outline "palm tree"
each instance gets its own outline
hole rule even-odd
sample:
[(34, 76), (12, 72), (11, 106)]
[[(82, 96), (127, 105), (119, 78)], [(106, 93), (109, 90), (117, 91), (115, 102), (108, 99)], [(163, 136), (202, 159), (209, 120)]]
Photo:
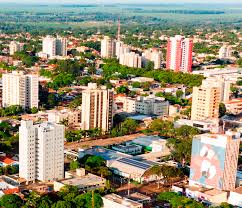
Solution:
[(98, 174), (101, 175), (102, 179), (104, 177), (106, 177), (111, 175), (111, 173), (107, 167), (100, 167), (98, 171)]

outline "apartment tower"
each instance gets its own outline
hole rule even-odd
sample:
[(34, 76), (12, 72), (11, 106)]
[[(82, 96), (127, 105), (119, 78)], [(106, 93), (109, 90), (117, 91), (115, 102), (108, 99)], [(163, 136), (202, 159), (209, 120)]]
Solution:
[(30, 182), (35, 182), (36, 180), (43, 181), (50, 181), (62, 179), (64, 176), (64, 126), (58, 124), (47, 122), (42, 123), (34, 125), (32, 120), (27, 120), (29, 121), (22, 120), (21, 125), (19, 129), (19, 176), (25, 179), (27, 183)]
[(191, 120), (198, 120), (215, 119), (219, 117), (219, 104), (221, 100), (221, 94), (220, 89), (219, 87), (207, 86), (202, 85), (199, 87), (193, 87), (192, 102), (191, 116)]
[(240, 140), (240, 132), (235, 132), (229, 131), (224, 134), (204, 134), (194, 137), (192, 145), (192, 153), (190, 170), (190, 174), (189, 185), (209, 188), (213, 188), (226, 191), (233, 190), (235, 187), (237, 168), (239, 152)]
[(101, 57), (106, 58), (111, 58), (115, 56), (116, 52), (115, 53), (116, 45), (115, 40), (114, 40), (111, 38), (107, 36), (105, 36), (101, 41)]
[(38, 76), (28, 74), (26, 75), (21, 72), (13, 71), (12, 73), (4, 74), (2, 76), (2, 84), (3, 88), (2, 93), (2, 105), (3, 107), (7, 107), (13, 105), (19, 105), (23, 107), (24, 108), (30, 108), (37, 107), (38, 109), (39, 93), (39, 87)]
[(84, 90), (82, 94), (82, 120), (81, 118), (82, 125), (82, 129), (87, 130), (94, 128), (99, 128), (103, 131), (105, 132), (110, 130), (112, 126), (112, 121), (113, 111), (112, 113), (113, 105), (113, 91), (111, 90), (106, 89), (104, 86), (100, 88), (97, 87), (96, 83), (89, 83), (88, 85), (88, 89)]
[(192, 72), (192, 56), (193, 40), (188, 38), (184, 38), (183, 36), (178, 35), (174, 37), (172, 37), (168, 40), (167, 47), (166, 66), (167, 69), (176, 71), (177, 72), (179, 71), (188, 73)]

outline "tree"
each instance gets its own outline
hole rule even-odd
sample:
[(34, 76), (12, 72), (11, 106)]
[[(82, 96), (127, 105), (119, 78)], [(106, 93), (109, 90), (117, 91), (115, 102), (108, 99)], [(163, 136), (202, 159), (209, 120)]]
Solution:
[(152, 166), (150, 169), (148, 169), (145, 174), (147, 176), (155, 175), (157, 179), (156, 178), (158, 186), (157, 188), (159, 189), (159, 183), (160, 185), (159, 180), (159, 179), (162, 175), (162, 171), (161, 166), (157, 165)]
[(140, 82), (133, 82), (132, 84), (132, 88), (140, 88), (141, 86)]
[(161, 134), (159, 135), (165, 136), (169, 136), (173, 135), (174, 131), (174, 126), (173, 122), (169, 121), (164, 121), (160, 119), (156, 119), (154, 120), (153, 120), (149, 127), (150, 130), (153, 131), (158, 132)]
[(127, 118), (129, 119), (127, 119), (123, 122), (121, 123), (120, 130), (121, 131), (123, 135), (134, 133), (136, 130), (136, 129), (138, 126), (137, 122), (135, 120), (131, 119)]
[(105, 177), (105, 178), (111, 175), (111, 173), (107, 167), (100, 167), (98, 171), (98, 173), (102, 178)]
[(18, 195), (14, 194), (10, 194), (8, 195), (3, 195), (0, 199), (0, 206), (4, 208), (18, 208), (22, 206), (23, 205), (23, 201)]
[(37, 107), (33, 107), (32, 109), (31, 107), (31, 113), (34, 114), (38, 113), (38, 108)]
[(176, 96), (179, 98), (181, 98), (183, 95), (184, 94), (182, 90), (177, 90), (176, 92)]
[(58, 201), (52, 205), (51, 208), (72, 208), (71, 203), (66, 201)]
[(242, 58), (239, 58), (237, 62), (237, 64), (240, 66), (238, 67), (242, 67)]
[(220, 103), (219, 106), (219, 118), (223, 117), (226, 113), (226, 107), (224, 103)]
[(235, 86), (233, 84), (230, 89), (235, 98), (237, 98), (239, 93), (239, 89)]
[(116, 91), (119, 95), (120, 93), (124, 94), (128, 94), (129, 92), (129, 90), (127, 86), (121, 86), (117, 88), (116, 87)]
[(79, 168), (80, 166), (79, 162), (77, 161), (71, 161), (70, 164), (70, 170), (75, 170)]
[(50, 105), (52, 107), (56, 106), (58, 104), (58, 100), (55, 94), (49, 94), (47, 100), (48, 105)]

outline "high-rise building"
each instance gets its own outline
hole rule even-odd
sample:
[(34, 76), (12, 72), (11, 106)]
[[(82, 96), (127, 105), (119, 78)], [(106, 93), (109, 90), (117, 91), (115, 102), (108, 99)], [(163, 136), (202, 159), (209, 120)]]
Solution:
[(149, 50), (145, 50), (142, 55), (143, 59), (144, 65), (146, 65), (147, 61), (152, 61), (154, 64), (154, 69), (159, 69), (161, 68), (162, 58), (162, 52), (160, 50), (154, 49), (147, 49)]
[(23, 50), (23, 44), (20, 43), (15, 41), (11, 41), (9, 45), (9, 51), (10, 55), (14, 55), (16, 51), (17, 52)]
[(105, 36), (101, 42), (101, 57), (106, 58), (111, 58), (115, 56), (116, 54), (116, 40), (111, 38), (107, 36)]
[(18, 72), (14, 71), (14, 72), (2, 75), (2, 84), (3, 88), (2, 93), (2, 105), (3, 107), (7, 107), (13, 105), (19, 105), (23, 107), (24, 108), (30, 108), (37, 107), (38, 109), (39, 95), (39, 85), (38, 76), (34, 75), (26, 74), (26, 75), (22, 72)]
[(192, 70), (192, 56), (193, 40), (188, 38), (184, 38), (183, 36), (178, 35), (174, 37), (172, 37), (168, 40), (167, 47), (166, 64), (166, 68), (171, 70), (185, 72), (191, 72)]
[(51, 181), (61, 179), (64, 177), (64, 126), (58, 124), (47, 122), (39, 124), (34, 125), (32, 120), (27, 120), (29, 121), (22, 120), (21, 125), (19, 129), (19, 176), (24, 179), (28, 182), (33, 182), (37, 180), (42, 181)]
[(122, 42), (121, 41), (117, 41), (116, 44), (116, 51), (115, 49), (116, 54), (115, 54), (118, 59), (120, 58), (120, 56), (130, 52), (130, 47)]
[(61, 56), (66, 56), (67, 54), (67, 39), (65, 38), (57, 37), (57, 38), (50, 36), (45, 36), (47, 37), (43, 38), (42, 45), (42, 52), (48, 55), (48, 57)]
[(222, 59), (227, 59), (231, 58), (232, 54), (232, 47), (228, 45), (224, 45), (220, 48), (219, 53), (219, 58)]
[(191, 118), (193, 120), (199, 120), (214, 119), (219, 117), (219, 104), (221, 100), (221, 93), (219, 87), (215, 87), (211, 86), (202, 85), (199, 87), (193, 87), (192, 101)]
[(110, 58), (114, 57), (116, 53), (115, 51), (116, 47), (115, 40), (107, 36), (105, 36), (101, 41), (101, 57), (106, 58)]
[(82, 129), (86, 130), (94, 128), (98, 128), (103, 130), (105, 132), (111, 129), (112, 125), (113, 109), (113, 91), (111, 90), (106, 89), (104, 86), (100, 88), (97, 87), (96, 83), (89, 83), (88, 85), (88, 89), (84, 90), (82, 94), (82, 120), (81, 118), (82, 125)]
[(220, 96), (220, 102), (228, 102), (230, 98), (230, 93), (231, 81), (221, 77), (209, 77), (202, 81), (202, 86), (213, 87), (218, 87), (220, 91), (221, 95)]
[(119, 63), (122, 65), (124, 65), (130, 67), (137, 68), (141, 68), (142, 66), (142, 57), (138, 54), (134, 52), (129, 52), (127, 53), (121, 54), (119, 59)]
[(235, 188), (238, 158), (239, 153), (240, 137), (240, 132), (227, 132), (224, 134), (204, 134), (194, 137), (192, 145), (192, 153), (190, 169), (190, 174), (189, 185), (210, 188), (214, 188), (222, 190), (231, 190)]

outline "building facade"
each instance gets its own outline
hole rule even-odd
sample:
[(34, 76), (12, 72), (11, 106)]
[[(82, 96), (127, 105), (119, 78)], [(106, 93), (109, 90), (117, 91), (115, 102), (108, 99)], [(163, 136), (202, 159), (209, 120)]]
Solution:
[(22, 50), (23, 48), (23, 44), (20, 43), (15, 41), (11, 41), (9, 45), (9, 54), (12, 55), (13, 55), (17, 52)]
[(138, 54), (134, 52), (125, 52), (127, 53), (120, 54), (119, 62), (122, 66), (123, 65), (130, 67), (137, 68), (141, 68), (142, 66), (142, 57)]
[(28, 74), (26, 75), (21, 72), (11, 72), (13, 73), (3, 74), (2, 77), (2, 84), (3, 88), (2, 93), (2, 105), (3, 107), (7, 107), (13, 105), (19, 105), (23, 107), (24, 108), (30, 108), (37, 107), (38, 109), (39, 93), (39, 85), (38, 76)]
[(239, 151), (240, 139), (240, 132), (227, 132), (224, 134), (204, 134), (197, 136), (193, 139), (192, 148), (192, 153), (190, 175), (189, 185), (194, 186), (199, 186), (209, 188), (213, 188), (221, 190), (233, 190), (235, 187), (237, 167)]
[(47, 37), (43, 38), (42, 45), (42, 52), (48, 56), (50, 58), (57, 56), (67, 56), (67, 39), (65, 38), (59, 37), (45, 36)]
[(162, 60), (162, 52), (160, 50), (154, 49), (147, 49), (149, 50), (145, 50), (142, 55), (143, 61), (143, 65), (146, 65), (147, 63), (147, 61), (152, 61), (154, 64), (154, 69), (159, 69), (161, 68)]
[(166, 66), (166, 68), (171, 70), (185, 72), (192, 72), (192, 54), (193, 44), (193, 40), (188, 38), (184, 38), (183, 36), (178, 35), (174, 37), (172, 37), (168, 40), (167, 47)]
[(110, 130), (112, 126), (113, 110), (113, 91), (111, 90), (106, 89), (104, 86), (100, 88), (97, 87), (96, 83), (89, 83), (88, 85), (88, 89), (84, 90), (82, 94), (82, 115), (81, 119), (82, 125), (82, 129), (87, 130), (94, 128), (98, 128), (103, 130), (105, 132)]
[(110, 58), (114, 57), (116, 53), (115, 48), (116, 50), (116, 45), (115, 40), (107, 36), (105, 36), (101, 41), (101, 57), (106, 58)]
[(19, 129), (19, 176), (25, 179), (27, 183), (29, 182), (33, 182), (37, 180), (42, 181), (51, 181), (61, 179), (64, 177), (64, 126), (58, 124), (47, 122), (39, 124), (34, 125), (32, 121), (28, 120), (28, 121), (21, 120), (21, 125)]
[(221, 93), (219, 88), (217, 87), (204, 86), (202, 85), (203, 86), (193, 88), (192, 103), (191, 116), (191, 120), (198, 120), (215, 119), (219, 117), (219, 105), (221, 98)]

